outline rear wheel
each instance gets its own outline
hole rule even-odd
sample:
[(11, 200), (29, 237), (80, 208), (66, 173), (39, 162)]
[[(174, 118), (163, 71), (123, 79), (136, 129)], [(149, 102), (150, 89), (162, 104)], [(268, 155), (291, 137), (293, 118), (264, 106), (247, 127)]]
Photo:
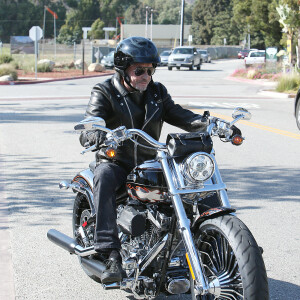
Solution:
[(172, 70), (172, 67), (168, 66), (168, 70)]
[(204, 270), (209, 282), (214, 282), (214, 289), (212, 293), (205, 296), (195, 296), (192, 281), (191, 288), (192, 299), (203, 300), (219, 299), (242, 300), (268, 300), (269, 296), (267, 276), (261, 252), (254, 238), (248, 228), (237, 218), (231, 215), (227, 215), (207, 220), (202, 223), (195, 237), (195, 245), (203, 262)]
[[(88, 201), (86, 197), (87, 196), (81, 195), (83, 194), (78, 193), (75, 199), (73, 207), (73, 235), (77, 242), (77, 243), (83, 247), (85, 247), (81, 237), (77, 232), (79, 227), (90, 218), (91, 214), (91, 209)], [(95, 227), (94, 228), (95, 224), (93, 223), (85, 228), (89, 239), (91, 244), (93, 244), (93, 240)], [(90, 278), (99, 283), (101, 282), (100, 279), (91, 273), (81, 264), (81, 259), (82, 259), (79, 255), (78, 258), (81, 266), (84, 271)]]
[(177, 70), (180, 70), (180, 67), (176, 67)]
[(194, 66), (192, 64), (189, 68), (189, 70), (191, 70), (192, 71)]

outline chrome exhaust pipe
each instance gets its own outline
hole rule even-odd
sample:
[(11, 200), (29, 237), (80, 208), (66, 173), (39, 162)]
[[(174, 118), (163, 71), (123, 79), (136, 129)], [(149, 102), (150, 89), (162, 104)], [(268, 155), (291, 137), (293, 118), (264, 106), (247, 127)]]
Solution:
[[(47, 236), (49, 240), (62, 248), (67, 251), (71, 254), (75, 254), (82, 257), (81, 262), (82, 266), (84, 267), (91, 273), (97, 277), (99, 277), (106, 268), (106, 265), (102, 262), (98, 260), (90, 259), (83, 256), (88, 256), (96, 253), (93, 246), (91, 247), (84, 248), (77, 244), (75, 240), (64, 234), (54, 229), (50, 229), (47, 233)], [(112, 289), (113, 287), (108, 287), (108, 289)]]
[(91, 255), (96, 253), (93, 246), (87, 247), (85, 248), (77, 244), (77, 242), (72, 238), (54, 229), (50, 229), (47, 234), (48, 239), (52, 242), (59, 246), (70, 253), (71, 254), (75, 254), (82, 257)]
[(82, 257), (81, 259), (81, 263), (84, 268), (85, 268), (91, 273), (97, 277), (100, 278), (101, 275), (106, 268), (106, 265), (102, 262), (98, 260), (90, 259)]
[(75, 247), (78, 245), (75, 240), (64, 234), (56, 230), (52, 229), (51, 229), (47, 232), (47, 236), (50, 241), (59, 246), (70, 253), (71, 254), (75, 254)]

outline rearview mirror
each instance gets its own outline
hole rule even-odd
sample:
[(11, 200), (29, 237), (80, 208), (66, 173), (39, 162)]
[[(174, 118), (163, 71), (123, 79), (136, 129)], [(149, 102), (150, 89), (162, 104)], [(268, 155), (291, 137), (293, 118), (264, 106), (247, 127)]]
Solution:
[(101, 126), (105, 128), (106, 124), (105, 120), (99, 117), (88, 117), (80, 122), (76, 125), (75, 125), (74, 129), (77, 130), (94, 130), (95, 128), (94, 129), (93, 125), (97, 125)]
[(238, 108), (235, 108), (232, 114), (232, 118), (235, 119), (240, 118), (238, 119), (250, 120), (252, 115), (251, 114), (247, 109), (240, 107), (236, 107)]

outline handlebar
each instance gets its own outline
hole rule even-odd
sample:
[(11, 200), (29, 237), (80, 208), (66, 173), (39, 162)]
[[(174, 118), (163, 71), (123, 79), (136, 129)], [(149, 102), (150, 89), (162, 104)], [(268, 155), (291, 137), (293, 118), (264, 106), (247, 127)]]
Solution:
[[(134, 136), (138, 136), (142, 138), (147, 142), (154, 148), (159, 149), (166, 149), (166, 144), (157, 141), (149, 135), (143, 131), (138, 129), (126, 129), (125, 126), (121, 126), (113, 130), (97, 124), (92, 124), (92, 129), (98, 129), (107, 132), (106, 140), (102, 146), (108, 146), (113, 148), (117, 148), (120, 144), (122, 142), (130, 138), (134, 143), (147, 147), (147, 146), (141, 144), (134, 140)], [(241, 114), (236, 116), (232, 122), (228, 122), (224, 120), (218, 118), (207, 116), (209, 123), (207, 129), (207, 133), (211, 136), (218, 136), (224, 139), (223, 141), (231, 142), (235, 145), (239, 145), (243, 143), (244, 138), (238, 135), (232, 136), (233, 132), (231, 128), (234, 124), (240, 120), (245, 118), (245, 115)], [(96, 145), (94, 145), (81, 152), (83, 154), (90, 151), (96, 150)]]

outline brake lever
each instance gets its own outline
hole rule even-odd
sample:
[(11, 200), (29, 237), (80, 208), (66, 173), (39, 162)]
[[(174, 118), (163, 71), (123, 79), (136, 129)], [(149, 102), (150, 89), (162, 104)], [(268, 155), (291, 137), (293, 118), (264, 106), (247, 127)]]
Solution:
[(94, 145), (82, 151), (81, 154), (84, 155), (86, 153), (96, 149), (96, 145)]

